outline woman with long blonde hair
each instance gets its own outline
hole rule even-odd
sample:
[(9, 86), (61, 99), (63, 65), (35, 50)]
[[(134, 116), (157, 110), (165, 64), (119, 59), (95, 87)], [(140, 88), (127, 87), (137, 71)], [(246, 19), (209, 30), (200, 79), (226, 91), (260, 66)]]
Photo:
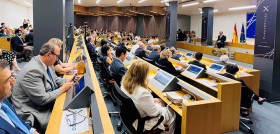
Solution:
[[(142, 118), (147, 116), (154, 117), (160, 115), (164, 116), (164, 120), (161, 124), (156, 127), (163, 130), (164, 130), (164, 125), (168, 125), (169, 127), (169, 131), (164, 131), (161, 133), (174, 133), (176, 115), (173, 110), (163, 106), (165, 104), (159, 99), (153, 98), (152, 94), (149, 92), (148, 87), (149, 80), (148, 79), (149, 71), (150, 69), (148, 64), (144, 61), (137, 61), (132, 64), (129, 69), (126, 73), (122, 80), (121, 90), (129, 97), (131, 98), (137, 109), (141, 117)], [(153, 119), (146, 121), (144, 127), (144, 131), (149, 130), (157, 123), (159, 118), (153, 118)], [(133, 124), (134, 128), (137, 129), (138, 121), (137, 119)]]

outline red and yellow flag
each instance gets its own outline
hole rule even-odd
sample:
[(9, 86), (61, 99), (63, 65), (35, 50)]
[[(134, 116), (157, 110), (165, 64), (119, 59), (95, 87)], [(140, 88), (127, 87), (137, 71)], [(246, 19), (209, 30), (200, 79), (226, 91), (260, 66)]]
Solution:
[(235, 23), (233, 35), (232, 43), (238, 43), (238, 39), (237, 32), (236, 24)]

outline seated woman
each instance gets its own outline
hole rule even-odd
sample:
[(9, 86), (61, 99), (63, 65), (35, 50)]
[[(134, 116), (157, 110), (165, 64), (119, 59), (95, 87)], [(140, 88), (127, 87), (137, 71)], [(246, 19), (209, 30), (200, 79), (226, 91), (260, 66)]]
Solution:
[(76, 64), (67, 63), (63, 63), (59, 60), (57, 60), (54, 64), (54, 68), (57, 75), (58, 76), (62, 76), (66, 73), (74, 70), (77, 69), (76, 66)]
[[(18, 65), (16, 59), (16, 55), (11, 52), (10, 52), (6, 50), (1, 50), (0, 48), (0, 59), (4, 59), (8, 62), (10, 66), (10, 70), (14, 71), (13, 70), (13, 67), (15, 67), (15, 71), (21, 71), (21, 70)], [(16, 75), (14, 72), (13, 75)]]
[[(168, 125), (169, 127), (169, 131), (165, 131), (165, 133), (169, 133), (170, 134), (174, 133), (175, 127), (176, 114), (175, 113), (172, 109), (165, 107), (164, 108), (164, 103), (159, 99), (153, 98), (152, 94), (149, 92), (148, 88), (148, 84), (149, 66), (146, 62), (142, 61), (137, 61), (139, 62), (134, 62), (130, 67), (126, 74), (124, 76), (122, 80), (121, 89), (127, 96), (131, 98), (134, 104), (139, 112), (141, 118), (148, 116), (153, 117), (160, 115), (164, 116), (164, 119), (162, 123), (157, 126), (157, 128), (164, 130), (164, 125)], [(145, 125), (144, 126), (144, 131), (149, 130), (157, 123), (159, 118), (153, 118), (153, 119), (146, 121)], [(134, 128), (137, 129), (138, 120), (133, 123)]]
[[(236, 74), (239, 70), (238, 66), (234, 64), (228, 64), (226, 67), (226, 73), (222, 74), (221, 75), (232, 79), (238, 81), (242, 83), (241, 98), (241, 107), (250, 108), (252, 103), (252, 98), (256, 101), (258, 101), (258, 104), (261, 105), (262, 105), (265, 100), (266, 102), (266, 98), (265, 98), (260, 97), (254, 93), (245, 83), (243, 80), (235, 77)], [(248, 115), (248, 111), (246, 110), (242, 110), (241, 113), (241, 115), (246, 116)]]
[(5, 32), (7, 32), (6, 28), (2, 28), (0, 31), (0, 37), (8, 37), (7, 33)]
[(172, 63), (169, 61), (169, 57), (170, 59), (172, 55), (172, 52), (168, 49), (166, 49), (162, 51), (161, 50), (160, 57), (157, 61), (158, 64), (162, 66), (165, 66), (166, 70), (164, 70), (173, 75), (181, 75), (179, 74), (183, 71), (181, 70), (176, 70)]
[(107, 65), (105, 66), (109, 66), (111, 64), (112, 60), (111, 48), (109, 46), (105, 45), (101, 48), (102, 57), (101, 55), (100, 59), (101, 61)]

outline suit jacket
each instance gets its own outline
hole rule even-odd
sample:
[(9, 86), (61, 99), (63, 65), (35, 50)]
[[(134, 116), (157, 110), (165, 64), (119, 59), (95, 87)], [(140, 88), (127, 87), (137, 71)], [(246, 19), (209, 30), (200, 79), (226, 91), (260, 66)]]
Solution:
[(159, 58), (157, 62), (159, 64), (166, 67), (165, 68), (164, 70), (169, 73), (173, 75), (178, 75), (182, 72), (181, 71), (177, 71), (171, 62), (167, 59), (163, 59)]
[(26, 34), (25, 40), (26, 42), (33, 43), (33, 36), (30, 32), (27, 36)]
[(192, 61), (191, 61), (187, 64), (191, 64), (204, 68), (206, 70), (207, 70), (205, 65), (201, 63), (196, 60)]
[(223, 61), (215, 61), (212, 63), (214, 63), (225, 66), (229, 64)]
[[(0, 115), (0, 134), (17, 134), (21, 132), (19, 129), (14, 127), (8, 122), (3, 118)], [(14, 109), (10, 103), (7, 99), (4, 99), (2, 103), (2, 104), (6, 104), (15, 114), (16, 115), (17, 115)], [(19, 117), (18, 117), (20, 120), (27, 128), (29, 131), (31, 128), (32, 127), (28, 125)]]
[(224, 44), (226, 40), (226, 36), (224, 35), (220, 36), (219, 34), (217, 41), (221, 41), (221, 44), (225, 45)]
[(153, 51), (153, 49), (149, 44), (149, 47), (148, 45), (146, 49), (152, 51)]
[(148, 59), (150, 59), (154, 61), (157, 61), (160, 57), (160, 56), (157, 52), (153, 51), (152, 51), (148, 57)]
[(179, 61), (180, 61), (179, 57), (177, 55), (173, 54), (171, 58), (175, 59)]
[(14, 39), (13, 40), (14, 46), (23, 46), (23, 42), (24, 43), (22, 39), (20, 37), (16, 36), (12, 38)]
[(38, 126), (42, 130), (46, 129), (52, 109), (54, 102), (58, 96), (60, 96), (61, 92), (58, 88), (64, 84), (66, 80), (65, 78), (59, 78), (55, 73), (54, 66), (49, 66), (50, 74), (52, 78), (54, 86), (57, 89), (53, 91), (51, 84), (51, 82), (42, 62), (41, 61), (38, 56), (35, 56), (26, 64), (24, 68), (17, 77), (17, 80), (13, 87), (12, 95), (11, 97), (13, 106), (20, 117), (24, 120), (29, 120), (32, 126), (34, 126), (35, 121)]
[(120, 76), (124, 76), (127, 70), (127, 68), (126, 68), (121, 60), (117, 58), (115, 58), (112, 62), (110, 66), (110, 71), (111, 71), (116, 74)]
[(147, 58), (149, 57), (147, 56), (145, 50), (141, 49), (142, 48), (137, 48), (135, 52), (135, 55), (139, 57), (140, 58), (144, 57)]
[(90, 42), (86, 44), (88, 51), (90, 55), (95, 55), (96, 53), (96, 51), (94, 47), (93, 48), (93, 44), (91, 44)]

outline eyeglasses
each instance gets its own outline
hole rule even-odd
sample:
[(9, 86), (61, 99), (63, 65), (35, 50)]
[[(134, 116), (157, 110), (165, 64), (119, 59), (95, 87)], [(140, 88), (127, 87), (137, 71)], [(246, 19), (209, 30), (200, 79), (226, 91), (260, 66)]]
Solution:
[[(66, 114), (66, 118), (65, 118), (67, 123), (69, 126), (73, 126), (83, 122), (84, 121), (86, 120), (84, 119), (88, 119), (88, 117), (80, 114), (78, 114), (84, 110), (81, 110), (77, 112), (73, 111), (69, 109), (67, 110), (73, 114)], [(74, 115), (75, 116), (77, 116), (77, 115), (84, 117), (83, 118), (81, 121), (73, 123), (71, 123), (71, 119), (70, 121), (69, 116), (73, 116), (75, 119)], [(78, 118), (76, 117), (76, 118), (76, 119)]]
[(57, 57), (60, 56), (58, 55), (53, 52), (50, 53), (54, 55)]

